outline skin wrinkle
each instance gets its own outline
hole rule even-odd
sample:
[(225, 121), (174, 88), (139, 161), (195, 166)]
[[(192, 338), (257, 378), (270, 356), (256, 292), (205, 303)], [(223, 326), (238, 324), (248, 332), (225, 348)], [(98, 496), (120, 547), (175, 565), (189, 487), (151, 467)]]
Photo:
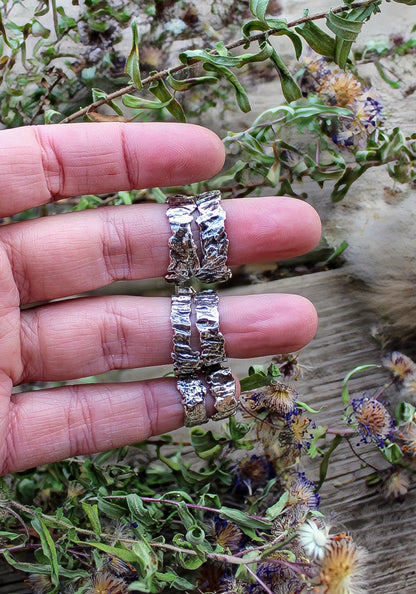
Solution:
[(25, 303), (27, 298), (31, 293), (31, 288), (30, 275), (28, 272), (26, 262), (23, 256), (22, 242), (23, 238), (21, 235), (13, 238), (13, 243), (5, 232), (6, 227), (2, 229), (0, 227), (0, 241), (8, 260), (13, 278), (19, 294), (20, 302)]
[(1, 467), (0, 476), (7, 474), (14, 468), (17, 466), (16, 454), (18, 457), (18, 449), (15, 445), (21, 441), (18, 430), (22, 427), (19, 418), (19, 410), (11, 399), (7, 420), (9, 428), (3, 446), (4, 454), (0, 459), (4, 459), (4, 463)]
[(102, 252), (103, 260), (109, 282), (114, 282), (120, 280), (128, 280), (134, 277), (133, 249), (130, 240), (130, 235), (129, 230), (124, 219), (115, 220), (114, 216), (104, 208), (102, 226), (103, 234), (101, 242), (102, 244)]
[(140, 403), (142, 412), (139, 427), (139, 434), (141, 435), (141, 439), (146, 439), (158, 433), (155, 433), (159, 425), (159, 412), (158, 399), (153, 389), (152, 382), (146, 381), (144, 385), (144, 393), (146, 393), (146, 397), (141, 399)]
[[(20, 330), (21, 356), (22, 369), (20, 377), (15, 380), (14, 385), (18, 385), (24, 382), (24, 378), (33, 377), (35, 368), (41, 378), (44, 374), (42, 358), (36, 355), (41, 352), (41, 348), (39, 330), (39, 310), (33, 310), (21, 317)], [(28, 349), (26, 345), (31, 345)], [(26, 355), (30, 353), (30, 357)]]
[(102, 327), (100, 329), (102, 358), (103, 358), (105, 366), (108, 370), (119, 369), (124, 369), (133, 365), (129, 355), (129, 350), (126, 346), (129, 344), (128, 337), (129, 331), (128, 324), (133, 322), (137, 325), (140, 326), (140, 320), (137, 324), (137, 319), (133, 320), (124, 315), (121, 311), (117, 311), (115, 307), (107, 306), (105, 310)]
[(42, 163), (42, 170), (44, 175), (45, 183), (49, 193), (49, 201), (53, 202), (62, 195), (65, 184), (65, 171), (57, 150), (47, 136), (40, 133), (38, 128), (35, 126), (32, 128), (34, 137), (40, 151)]
[(63, 414), (66, 423), (69, 449), (69, 456), (75, 456), (85, 452), (99, 450), (98, 442), (95, 436), (96, 424), (92, 422), (94, 417), (92, 403), (81, 386), (77, 386), (76, 393), (77, 394), (67, 400), (67, 404)]
[[(123, 158), (127, 176), (130, 189), (134, 189), (135, 185), (134, 181), (131, 175), (130, 168), (131, 161), (129, 157), (129, 152), (128, 148), (129, 144), (126, 138), (125, 129), (122, 125), (120, 128), (120, 140)], [(136, 176), (137, 174), (137, 179), (140, 179), (139, 164), (139, 160), (137, 160), (136, 165), (137, 171)]]

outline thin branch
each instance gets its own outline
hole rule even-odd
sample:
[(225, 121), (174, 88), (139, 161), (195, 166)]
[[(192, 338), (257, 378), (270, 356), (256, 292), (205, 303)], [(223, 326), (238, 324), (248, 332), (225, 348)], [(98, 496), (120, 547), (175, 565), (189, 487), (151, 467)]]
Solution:
[[(130, 84), (96, 101), (66, 117), (59, 123), (69, 123), (85, 115), (90, 111), (94, 111), (95, 109), (128, 93), (135, 92), (137, 88), (134, 84)], [(166, 78), (169, 74), (173, 74), (188, 68), (190, 64), (182, 64), (169, 68), (165, 69), (143, 79), (142, 82), (143, 87), (147, 86), (153, 82), (159, 80)], [(225, 49), (229, 50), (262, 40), (269, 35), (273, 35), (275, 28), (270, 30), (253, 35), (245, 39), (240, 39), (232, 43), (225, 45)], [(293, 28), (304, 23), (325, 18), (328, 14), (328, 10), (311, 16), (306, 16), (286, 24), (288, 28)], [(357, 2), (348, 6), (344, 5), (331, 10), (334, 13), (341, 13), (353, 9), (373, 4), (375, 0), (371, 0), (363, 2)], [(214, 55), (218, 52), (213, 49), (208, 52)]]
[(351, 443), (350, 439), (347, 438), (347, 443), (353, 454), (366, 466), (374, 470), (377, 474), (381, 474), (381, 471), (370, 463), (368, 462), (356, 451)]
[(267, 594), (273, 594), (273, 592), (261, 579), (256, 573), (254, 573), (252, 569), (251, 569), (247, 564), (246, 569), (248, 572), (256, 581), (263, 589)]
[[(144, 496), (140, 498), (147, 503), (155, 503), (166, 504), (175, 506), (179, 506), (183, 503), (187, 508), (201, 510), (216, 514), (226, 513), (221, 510), (222, 509), (208, 507), (203, 505), (193, 504), (186, 502), (181, 502), (162, 498), (146, 497)], [(105, 500), (125, 500), (127, 496), (121, 495), (110, 495), (102, 497)], [(268, 518), (260, 516), (254, 515), (250, 515), (247, 517), (257, 520), (265, 522), (270, 522)]]

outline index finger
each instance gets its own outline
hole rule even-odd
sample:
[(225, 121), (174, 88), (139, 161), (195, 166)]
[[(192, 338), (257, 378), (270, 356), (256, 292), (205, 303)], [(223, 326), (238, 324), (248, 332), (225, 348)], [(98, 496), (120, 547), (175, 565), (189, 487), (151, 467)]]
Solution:
[(213, 176), (221, 169), (224, 161), (224, 148), (219, 138), (208, 129), (192, 124), (168, 123), (131, 123), (110, 122), (106, 123), (79, 123), (62, 126), (58, 125), (31, 126), (0, 131), (0, 216), (6, 216), (65, 197), (94, 193), (95, 194), (159, 186), (180, 185), (203, 180)]

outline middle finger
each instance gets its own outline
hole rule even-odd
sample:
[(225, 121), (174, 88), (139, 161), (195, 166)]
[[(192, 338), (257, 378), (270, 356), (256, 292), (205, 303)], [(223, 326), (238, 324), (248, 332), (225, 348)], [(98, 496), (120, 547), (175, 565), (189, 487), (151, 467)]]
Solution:
[[(164, 205), (145, 204), (126, 207), (111, 207), (78, 213), (59, 215), (0, 227), (0, 241), (5, 247), (10, 261), (22, 304), (51, 300), (93, 290), (115, 281), (157, 277), (165, 275), (169, 259), (168, 239), (171, 234)], [(271, 197), (267, 198), (250, 198), (223, 201), (227, 213), (226, 228), (230, 242), (228, 261), (230, 265), (267, 261), (295, 256), (308, 251), (318, 242), (320, 235), (320, 223), (316, 211), (309, 205), (300, 200), (286, 197)]]

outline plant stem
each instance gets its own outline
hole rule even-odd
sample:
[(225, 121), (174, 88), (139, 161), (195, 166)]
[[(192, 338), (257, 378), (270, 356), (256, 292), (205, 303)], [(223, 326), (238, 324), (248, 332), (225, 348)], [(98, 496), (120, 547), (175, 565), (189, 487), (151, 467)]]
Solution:
[[(135, 92), (137, 88), (134, 84), (130, 84), (108, 95), (104, 98), (98, 100), (64, 118), (60, 123), (69, 123), (85, 115), (90, 111), (94, 111), (95, 109), (128, 93)], [(166, 78), (169, 74), (173, 74), (188, 68), (189, 64), (183, 64), (165, 69), (145, 78), (141, 81), (143, 87), (147, 86), (152, 82)], [(245, 39), (240, 39), (224, 46), (228, 50), (234, 49), (256, 41), (262, 40), (269, 35), (273, 35), (275, 29), (273, 29), (253, 35)], [(302, 17), (287, 24), (287, 28), (293, 28), (303, 23), (321, 19), (327, 17), (328, 10), (314, 15)], [(347, 6), (345, 5), (332, 9), (332, 13), (338, 13), (345, 12), (351, 9), (357, 8), (373, 4), (376, 0), (371, 0), (363, 2), (357, 2)], [(217, 50), (212, 49), (209, 53), (216, 54)]]
[(347, 443), (353, 454), (366, 466), (374, 470), (377, 474), (381, 474), (381, 471), (377, 468), (368, 462), (355, 450), (350, 441), (351, 440), (347, 438)]
[[(142, 501), (149, 503), (157, 503), (178, 506), (182, 503), (188, 508), (193, 509), (197, 509), (209, 512), (216, 514), (222, 514), (221, 509), (215, 508), (210, 507), (197, 504), (193, 504), (186, 502), (182, 502), (161, 498), (148, 497), (142, 496), (144, 497), (140, 497)], [(126, 498), (124, 495), (110, 495), (102, 498), (105, 500), (122, 500)], [(269, 522), (269, 520), (265, 517), (254, 515), (249, 515), (248, 517), (265, 522)]]
[(267, 594), (273, 594), (273, 591), (269, 589), (269, 587), (263, 582), (259, 576), (255, 574), (251, 568), (250, 568), (247, 564), (246, 569), (251, 576), (252, 574), (252, 576), (263, 589)]

